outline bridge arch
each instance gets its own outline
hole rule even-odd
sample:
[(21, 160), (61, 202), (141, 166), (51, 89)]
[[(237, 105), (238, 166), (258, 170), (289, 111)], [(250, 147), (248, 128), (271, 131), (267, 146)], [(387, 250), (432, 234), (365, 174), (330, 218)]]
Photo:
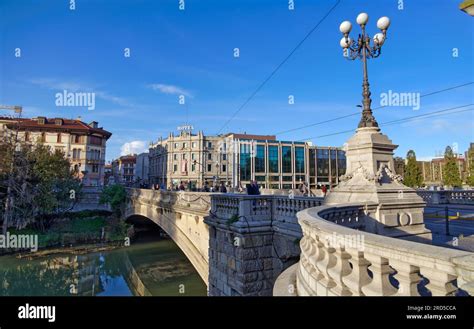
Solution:
[(198, 273), (204, 282), (208, 285), (209, 267), (208, 255), (209, 243), (209, 231), (208, 226), (204, 223), (204, 219), (207, 215), (207, 212), (196, 213), (195, 209), (186, 211), (186, 209), (180, 210), (171, 210), (170, 204), (163, 204), (162, 194), (157, 195), (157, 191), (148, 190), (141, 193), (142, 195), (132, 196), (125, 213), (125, 218), (128, 219), (133, 216), (142, 216), (152, 221), (165, 231), (167, 235), (171, 238), (186, 256)]

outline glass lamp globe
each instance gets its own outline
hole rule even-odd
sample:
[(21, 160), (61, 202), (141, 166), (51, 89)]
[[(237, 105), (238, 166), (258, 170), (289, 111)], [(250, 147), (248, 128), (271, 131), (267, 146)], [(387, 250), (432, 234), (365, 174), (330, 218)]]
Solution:
[(345, 21), (341, 23), (339, 28), (341, 33), (346, 34), (350, 33), (352, 26), (352, 25), (349, 21)]
[(368, 17), (369, 18), (367, 13), (361, 13), (357, 16), (356, 20), (359, 25), (366, 25), (368, 21)]
[(374, 35), (373, 40), (375, 44), (380, 46), (383, 45), (384, 41), (385, 41), (385, 37), (383, 33), (378, 33)]
[(344, 49), (349, 48), (349, 47), (352, 42), (351, 38), (347, 37), (349, 38), (343, 37), (340, 41), (340, 46)]
[(387, 30), (390, 25), (390, 20), (389, 18), (384, 16), (384, 17), (379, 18), (379, 20), (377, 22), (377, 27), (381, 30)]

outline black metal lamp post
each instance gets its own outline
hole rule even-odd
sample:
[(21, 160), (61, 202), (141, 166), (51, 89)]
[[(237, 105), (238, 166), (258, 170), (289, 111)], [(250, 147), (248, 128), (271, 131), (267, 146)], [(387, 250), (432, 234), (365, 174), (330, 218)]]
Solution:
[(381, 33), (377, 33), (373, 38), (373, 45), (371, 45), (370, 37), (366, 32), (365, 28), (368, 21), (368, 16), (366, 13), (362, 13), (357, 16), (356, 22), (360, 25), (362, 32), (358, 37), (357, 41), (353, 40), (348, 36), (352, 28), (352, 24), (348, 21), (342, 22), (339, 29), (344, 36), (339, 43), (344, 50), (344, 55), (347, 59), (354, 60), (358, 58), (362, 60), (363, 64), (363, 107), (362, 116), (358, 126), (359, 128), (372, 127), (378, 128), (378, 124), (372, 113), (371, 106), (371, 102), (368, 78), (367, 65), (367, 59), (377, 57), (381, 54), (381, 50), (386, 38), (386, 33), (390, 23), (389, 17), (381, 17), (377, 22), (377, 26), (381, 31)]

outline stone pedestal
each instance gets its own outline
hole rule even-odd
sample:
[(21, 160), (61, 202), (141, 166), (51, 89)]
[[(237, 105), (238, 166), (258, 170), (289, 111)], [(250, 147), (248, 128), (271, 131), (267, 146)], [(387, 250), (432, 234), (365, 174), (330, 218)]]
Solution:
[(327, 205), (347, 203), (355, 203), (378, 204), (376, 210), (367, 213), (365, 231), (393, 237), (398, 237), (425, 242), (431, 241), (431, 232), (425, 228), (423, 217), (425, 203), (422, 198), (417, 195), (415, 190), (404, 185), (400, 176), (395, 174), (393, 156), (393, 151), (397, 148), (387, 136), (381, 133), (379, 127), (357, 128), (355, 135), (350, 138), (346, 146), (347, 171), (345, 175), (341, 176), (339, 185), (330, 192), (325, 199), (324, 204)]

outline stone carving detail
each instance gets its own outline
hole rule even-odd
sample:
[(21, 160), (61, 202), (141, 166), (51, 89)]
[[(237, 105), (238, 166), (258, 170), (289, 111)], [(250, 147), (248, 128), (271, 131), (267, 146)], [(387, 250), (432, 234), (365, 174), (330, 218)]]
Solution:
[(377, 172), (375, 176), (377, 182), (379, 182), (382, 180), (384, 172), (388, 177), (393, 182), (402, 183), (403, 179), (400, 175), (393, 173), (390, 169), (386, 164), (382, 164)]
[(365, 179), (370, 182), (375, 180), (376, 177), (372, 174), (368, 172), (366, 168), (362, 166), (362, 165), (359, 161), (359, 166), (354, 170), (350, 173), (347, 173), (341, 176), (340, 177), (340, 181), (343, 182), (347, 181), (358, 175), (363, 177)]
[(368, 172), (368, 170), (359, 163), (359, 166), (351, 172), (340, 176), (339, 178), (340, 182), (345, 182), (350, 180), (356, 176), (361, 176), (366, 180), (370, 182), (380, 182), (385, 174), (392, 182), (396, 182), (402, 184), (403, 179), (400, 175), (393, 173), (390, 169), (386, 164), (382, 164), (379, 169), (375, 174), (375, 175)]

